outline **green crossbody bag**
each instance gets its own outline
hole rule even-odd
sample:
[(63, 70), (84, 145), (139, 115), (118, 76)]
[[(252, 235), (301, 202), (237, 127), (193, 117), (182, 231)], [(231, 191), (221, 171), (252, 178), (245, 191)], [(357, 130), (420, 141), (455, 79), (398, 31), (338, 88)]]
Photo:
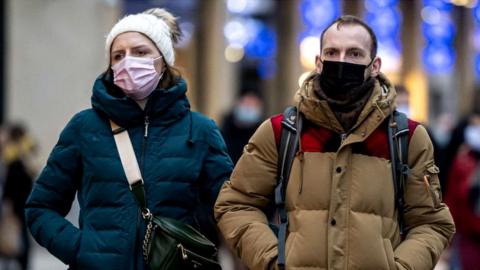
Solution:
[(128, 133), (125, 129), (120, 127), (110, 120), (112, 130), (120, 159), (128, 181), (130, 189), (134, 196), (141, 210), (142, 216), (147, 224), (146, 232), (143, 242), (143, 253), (144, 259), (150, 270), (169, 270), (178, 269), (187, 270), (191, 269), (206, 270), (221, 270), (221, 267), (217, 261), (217, 250), (214, 244), (198, 231), (190, 226), (174, 219), (160, 216), (154, 216), (147, 207), (146, 203), (144, 185), (142, 177)]

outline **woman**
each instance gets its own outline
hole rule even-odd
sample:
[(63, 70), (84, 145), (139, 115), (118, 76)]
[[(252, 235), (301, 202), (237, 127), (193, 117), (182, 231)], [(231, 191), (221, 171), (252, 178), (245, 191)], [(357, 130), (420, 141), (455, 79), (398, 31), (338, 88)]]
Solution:
[[(162, 9), (152, 9), (122, 19), (113, 27), (106, 39), (106, 51), (109, 61), (109, 66), (106, 72), (98, 77), (93, 86), (92, 109), (85, 110), (75, 115), (66, 126), (51, 154), (46, 166), (36, 182), (26, 205), (27, 222), (33, 236), (40, 244), (73, 269), (146, 269), (142, 256), (142, 242), (145, 230), (145, 225), (136, 202), (130, 191), (109, 124), (110, 119), (128, 131), (144, 181), (148, 207), (154, 214), (175, 218), (202, 230), (198, 217), (204, 217), (205, 213), (197, 209), (208, 209), (207, 215), (213, 216), (213, 205), (220, 187), (232, 171), (232, 164), (226, 152), (226, 147), (214, 122), (199, 113), (191, 112), (189, 103), (185, 94), (187, 89), (186, 83), (173, 68), (175, 58), (172, 44), (178, 40), (180, 32), (174, 16)], [(81, 207), (78, 229), (64, 218), (71, 206), (76, 193)]]

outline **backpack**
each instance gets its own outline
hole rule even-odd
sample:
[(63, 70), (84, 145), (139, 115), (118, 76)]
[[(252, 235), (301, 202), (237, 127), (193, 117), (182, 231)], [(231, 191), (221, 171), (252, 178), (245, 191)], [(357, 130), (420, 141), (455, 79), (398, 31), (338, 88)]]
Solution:
[[(277, 185), (274, 192), (275, 214), (276, 222), (271, 221), (269, 225), (277, 235), (278, 239), (278, 257), (277, 262), (280, 269), (285, 269), (285, 245), (288, 222), (288, 219), (285, 207), (285, 201), (286, 189), (288, 182), (292, 165), (297, 153), (303, 124), (303, 116), (294, 105), (285, 109), (283, 113), (283, 119), (281, 123), (281, 132), (280, 143), (278, 147), (277, 176)], [(408, 120), (405, 114), (395, 110), (389, 118), (388, 133), (389, 148), (391, 160), (392, 176), (394, 184), (395, 206), (398, 211), (397, 217), (402, 239), (404, 235), (403, 213), (404, 207), (403, 191), (404, 193), (404, 183), (409, 175), (408, 158), (408, 137), (409, 131), (408, 124)]]

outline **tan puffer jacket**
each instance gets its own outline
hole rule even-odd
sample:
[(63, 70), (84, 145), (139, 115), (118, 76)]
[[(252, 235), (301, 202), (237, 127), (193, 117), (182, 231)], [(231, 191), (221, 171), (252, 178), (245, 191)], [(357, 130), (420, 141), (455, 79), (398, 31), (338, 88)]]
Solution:
[[(374, 91), (351, 132), (342, 136), (343, 129), (326, 102), (318, 100), (313, 93), (311, 77), (296, 94), (297, 106), (304, 115), (307, 123), (302, 132), (301, 149), (293, 164), (286, 195), (286, 199), (289, 222), (286, 246), (286, 268), (299, 270), (332, 269), (363, 269), (367, 270), (396, 269), (432, 270), (441, 253), (449, 242), (455, 230), (452, 218), (446, 205), (442, 203), (438, 178), (438, 168), (434, 165), (432, 144), (424, 127), (409, 120), (410, 136), (408, 161), (411, 171), (404, 190), (405, 208), (404, 220), (408, 232), (403, 242), (400, 237), (394, 202), (394, 190), (388, 148), (386, 119), (394, 107), (395, 91), (384, 76), (379, 75)], [(229, 181), (224, 184), (215, 206), (215, 212), (219, 227), (228, 244), (252, 270), (276, 269), (277, 239), (269, 227), (267, 219), (263, 211), (268, 204), (276, 185), (277, 161), (277, 147), (281, 116), (276, 116), (264, 122), (250, 140)]]

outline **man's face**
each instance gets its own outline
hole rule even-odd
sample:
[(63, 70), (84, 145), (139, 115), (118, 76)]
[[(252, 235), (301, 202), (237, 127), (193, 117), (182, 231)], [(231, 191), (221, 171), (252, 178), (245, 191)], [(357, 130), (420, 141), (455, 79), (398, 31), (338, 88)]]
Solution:
[[(371, 37), (366, 29), (362, 25), (349, 24), (345, 24), (337, 28), (337, 24), (333, 24), (324, 34), (321, 54), (316, 56), (316, 60), (317, 72), (320, 73), (323, 67), (321, 61), (328, 61), (347, 62), (357, 64), (368, 65), (372, 59), (370, 54), (372, 43)], [(380, 71), (381, 61), (378, 56), (373, 62), (371, 66), (366, 69), (365, 78), (372, 76), (372, 77), (376, 77)]]

